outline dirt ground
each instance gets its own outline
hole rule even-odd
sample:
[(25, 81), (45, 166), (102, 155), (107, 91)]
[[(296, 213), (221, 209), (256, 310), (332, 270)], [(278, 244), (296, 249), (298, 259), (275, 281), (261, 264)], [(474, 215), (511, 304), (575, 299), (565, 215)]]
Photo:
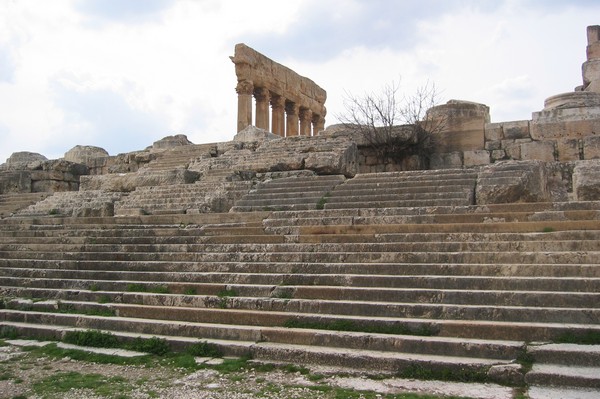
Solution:
[(248, 399), (255, 398), (278, 399), (325, 399), (362, 398), (366, 399), (389, 398), (414, 398), (418, 396), (399, 396), (407, 392), (424, 395), (429, 398), (439, 398), (451, 396), (485, 399), (512, 399), (516, 393), (510, 388), (488, 384), (471, 384), (431, 382), (391, 378), (373, 379), (358, 375), (340, 374), (339, 370), (323, 369), (300, 370), (276, 368), (266, 371), (251, 366), (231, 372), (218, 371), (208, 366), (196, 371), (168, 366), (126, 365), (102, 364), (68, 358), (55, 358), (14, 346), (9, 345), (0, 347), (0, 398), (15, 399), (55, 398), (78, 399), (93, 398), (144, 399), (148, 398), (207, 399)]

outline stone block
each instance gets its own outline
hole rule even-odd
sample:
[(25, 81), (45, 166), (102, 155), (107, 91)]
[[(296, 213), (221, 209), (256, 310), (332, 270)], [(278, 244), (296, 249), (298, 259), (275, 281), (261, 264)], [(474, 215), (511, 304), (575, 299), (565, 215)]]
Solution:
[(507, 157), (506, 151), (504, 150), (495, 150), (491, 152), (491, 155), (492, 161), (496, 161), (504, 159)]
[(521, 144), (516, 143), (512, 140), (506, 140), (503, 144), (502, 146), (507, 156), (508, 157), (513, 160), (521, 160)]
[(480, 150), (484, 149), (485, 139), (484, 135), (485, 125), (490, 122), (489, 111), (489, 107), (483, 104), (454, 100), (450, 100), (446, 104), (433, 107), (428, 111), (428, 117), (432, 118), (442, 124), (443, 130), (437, 135), (436, 152), (441, 153), (448, 153), (460, 151), (476, 150)]
[(530, 132), (529, 123), (528, 119), (523, 121), (514, 121), (506, 122), (502, 123), (503, 134), (504, 138), (509, 139), (523, 139), (530, 138)]
[(502, 148), (502, 142), (499, 140), (495, 140), (497, 141), (486, 141), (484, 149), (489, 150), (489, 151), (498, 150)]
[(0, 194), (15, 193), (27, 193), (32, 192), (31, 186), (32, 184), (30, 171), (16, 171), (12, 172), (6, 172), (2, 173), (2, 177), (0, 180)]
[(485, 140), (488, 141), (498, 141), (504, 139), (502, 124), (503, 123), (486, 123), (484, 127), (484, 132)]
[(600, 42), (596, 42), (587, 46), (586, 49), (587, 59), (590, 60), (588, 59), (600, 58)]
[(600, 136), (590, 136), (583, 139), (583, 154), (585, 160), (596, 159), (600, 159)]
[(475, 151), (465, 151), (463, 155), (464, 162), (464, 166), (467, 167), (486, 165), (491, 162), (490, 157), (490, 152), (483, 150), (477, 150)]
[(187, 170), (178, 169), (167, 171), (157, 171), (150, 173), (139, 173), (113, 174), (93, 176), (81, 176), (80, 181), (82, 191), (97, 190), (117, 192), (129, 192), (134, 190), (138, 187), (149, 186), (154, 186), (170, 184), (188, 184), (197, 181), (200, 176), (200, 173)]
[(566, 138), (557, 140), (557, 146), (558, 160), (564, 162), (569, 161), (580, 160), (579, 139), (572, 139)]
[(593, 201), (600, 200), (600, 160), (579, 161), (573, 170), (573, 190), (575, 199), (579, 201)]
[(531, 136), (534, 140), (541, 140), (567, 138), (581, 138), (600, 133), (600, 106), (587, 106), (589, 107), (565, 108), (559, 108), (533, 113), (533, 119), (530, 124)]
[(102, 148), (93, 146), (87, 146), (77, 145), (71, 149), (64, 154), (64, 160), (72, 162), (86, 165), (91, 166), (88, 164), (96, 164), (95, 160), (99, 158), (105, 158), (109, 156), (108, 152)]
[(533, 142), (525, 143), (521, 144), (521, 159), (526, 160), (555, 161), (555, 147), (553, 142), (547, 141), (535, 141)]
[(541, 161), (502, 161), (483, 168), (478, 177), (476, 189), (476, 204), (489, 204), (523, 202), (541, 202), (549, 200), (551, 194), (548, 189), (548, 179), (550, 174), (546, 163)]
[(430, 161), (430, 165), (431, 169), (444, 169), (461, 168), (463, 167), (462, 154), (461, 152), (452, 152), (450, 153), (439, 153), (433, 154)]

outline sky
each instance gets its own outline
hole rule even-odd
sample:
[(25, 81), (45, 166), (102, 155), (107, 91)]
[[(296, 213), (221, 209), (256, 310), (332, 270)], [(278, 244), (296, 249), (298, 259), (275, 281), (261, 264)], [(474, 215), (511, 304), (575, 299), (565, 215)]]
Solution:
[(244, 43), (320, 85), (328, 92), (326, 125), (335, 124), (344, 112), (344, 97), (374, 93), (393, 82), (399, 84), (401, 93), (409, 95), (426, 84), (435, 84), (440, 103), (455, 99), (484, 103), (490, 107), (492, 122), (531, 119), (531, 113), (542, 110), (545, 98), (575, 89), (581, 82), (581, 65), (585, 60), (586, 26), (600, 24), (600, 2), (593, 0), (285, 0), (0, 0), (0, 164), (15, 151), (39, 152), (50, 159), (59, 158), (76, 145), (102, 146), (110, 155), (139, 150), (168, 135), (183, 134), (196, 144), (231, 140), (236, 132), (237, 99), (234, 66), (230, 59), (236, 43)]

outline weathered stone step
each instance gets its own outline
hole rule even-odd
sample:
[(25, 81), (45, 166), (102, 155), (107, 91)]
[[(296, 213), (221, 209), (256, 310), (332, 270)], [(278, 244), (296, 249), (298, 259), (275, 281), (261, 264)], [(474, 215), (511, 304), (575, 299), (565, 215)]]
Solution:
[(252, 192), (244, 196), (243, 200), (238, 201), (238, 203), (248, 201), (254, 201), (258, 200), (263, 201), (269, 200), (270, 201), (276, 201), (288, 199), (313, 198), (322, 198), (324, 194), (323, 190), (303, 189), (294, 192), (290, 191), (286, 191), (282, 193), (260, 192)]
[(415, 179), (411, 180), (389, 179), (375, 179), (371, 180), (365, 179), (358, 180), (354, 179), (348, 180), (344, 183), (337, 186), (333, 190), (332, 195), (342, 195), (354, 190), (361, 191), (365, 191), (370, 190), (374, 191), (383, 190), (394, 190), (408, 192), (431, 192), (434, 187), (439, 187), (444, 191), (451, 191), (460, 190), (473, 191), (475, 186), (475, 180), (471, 179), (466, 179), (458, 178), (449, 180), (427, 179)]
[[(508, 360), (515, 359), (524, 349), (523, 343), (518, 341), (486, 340), (444, 337), (376, 334), (372, 333), (350, 332), (288, 328), (238, 326), (138, 319), (134, 318), (106, 318), (105, 327), (95, 318), (73, 314), (53, 314), (34, 312), (19, 312), (12, 310), (5, 310), (5, 318), (11, 320), (50, 321), (57, 326), (57, 330), (61, 329), (60, 324), (70, 327), (77, 325), (86, 328), (123, 329), (135, 334), (143, 333), (157, 335), (165, 333), (164, 337), (189, 336), (213, 339), (221, 337), (231, 340), (248, 340), (245, 342), (260, 342), (337, 347), (360, 348), (368, 350), (429, 354), (464, 357), (481, 357)], [(0, 325), (17, 325), (18, 321), (4, 321)], [(28, 328), (35, 328), (36, 324), (27, 324)], [(76, 320), (81, 316), (81, 321)], [(116, 334), (119, 330), (113, 330)]]
[(531, 385), (541, 385), (583, 387), (600, 389), (600, 366), (592, 367), (580, 367), (551, 364), (534, 364), (532, 369), (525, 377), (525, 381)]
[(552, 263), (593, 264), (599, 260), (599, 252), (575, 252), (570, 251), (542, 252), (434, 252), (405, 253), (385, 252), (355, 252), (351, 253), (331, 252), (270, 252), (266, 253), (254, 252), (229, 252), (238, 250), (242, 246), (230, 246), (228, 252), (60, 252), (11, 251), (0, 250), (0, 258), (11, 259), (77, 260), (136, 261), (217, 262), (268, 262), (367, 263), (371, 262), (386, 263), (491, 263), (495, 262), (517, 264), (526, 263), (534, 263), (547, 264)]
[(350, 203), (359, 203), (367, 201), (372, 201), (376, 203), (387, 201), (398, 201), (421, 200), (425, 201), (430, 200), (440, 200), (463, 199), (468, 198), (468, 194), (463, 191), (457, 190), (450, 192), (442, 192), (440, 191), (428, 193), (413, 193), (409, 192), (399, 193), (391, 193), (387, 192), (383, 193), (379, 191), (373, 191), (369, 193), (361, 194), (352, 191), (351, 194), (340, 196), (333, 195), (327, 198), (327, 204)]
[(449, 179), (453, 176), (475, 178), (478, 176), (478, 172), (461, 169), (438, 169), (436, 170), (426, 170), (404, 171), (388, 172), (366, 173), (360, 173), (355, 175), (354, 180), (385, 179), (390, 178), (404, 179), (428, 177)]
[(596, 264), (520, 264), (508, 263), (470, 264), (446, 263), (435, 264), (429, 263), (317, 263), (295, 262), (232, 262), (220, 261), (216, 262), (146, 261), (123, 261), (77, 260), (11, 259), (0, 258), (0, 267), (27, 268), (43, 268), (112, 271), (134, 271), (141, 272), (148, 271), (213, 273), (211, 272), (236, 273), (311, 274), (311, 275), (328, 274), (347, 275), (345, 274), (394, 275), (468, 276), (486, 276), (499, 277), (503, 276), (600, 278), (600, 267)]
[(336, 198), (344, 196), (350, 193), (356, 196), (372, 195), (378, 192), (384, 192), (388, 194), (399, 194), (410, 193), (416, 195), (422, 195), (434, 193), (443, 193), (460, 192), (473, 190), (473, 185), (461, 185), (457, 184), (447, 185), (441, 184), (407, 186), (402, 186), (392, 183), (376, 183), (372, 185), (364, 184), (366, 185), (351, 184), (337, 186), (334, 192), (331, 192), (331, 196)]
[(551, 364), (569, 366), (592, 367), (600, 367), (600, 345), (559, 344), (541, 344), (529, 346), (527, 351), (534, 359), (536, 363)]
[[(202, 284), (229, 284), (269, 286), (264, 296), (270, 296), (274, 286), (286, 286), (285, 290), (296, 298), (369, 300), (378, 301), (397, 301), (404, 300), (420, 293), (409, 290), (424, 290), (418, 301), (444, 303), (446, 297), (465, 303), (485, 300), (486, 293), (477, 294), (478, 298), (469, 299), (471, 295), (463, 290), (488, 291), (487, 295), (495, 300), (503, 296), (507, 304), (518, 303), (520, 294), (537, 305), (554, 305), (543, 301), (543, 297), (554, 297), (584, 305), (587, 297), (590, 302), (596, 298), (594, 294), (600, 286), (600, 278), (582, 278), (514, 277), (435, 276), (387, 275), (374, 276), (366, 275), (338, 275), (242, 273), (219, 273), (187, 272), (178, 274), (173, 272), (160, 272), (102, 271), (26, 268), (8, 268), (0, 270), (0, 278), (7, 286), (39, 284), (50, 287), (55, 283), (60, 287), (67, 287), (71, 284), (81, 285), (76, 280), (93, 280), (94, 284), (106, 290), (117, 290), (129, 283), (141, 282), (171, 284), (189, 283), (197, 284), (200, 289)], [(515, 302), (511, 302), (508, 295), (497, 291), (513, 292)], [(569, 291), (580, 292), (567, 298)], [(114, 281), (118, 281), (118, 287), (114, 288)], [(431, 292), (427, 290), (443, 290), (436, 292)], [(197, 293), (206, 293), (202, 289)], [(588, 302), (587, 306), (595, 307)], [(524, 294), (530, 292), (530, 297)]]
[[(463, 241), (395, 242), (333, 243), (297, 243), (293, 242), (277, 243), (266, 243), (262, 244), (257, 242), (243, 243), (239, 242), (229, 243), (207, 243), (185, 244), (176, 243), (152, 244), (78, 244), (66, 243), (58, 245), (52, 244), (19, 242), (15, 244), (7, 243), (2, 245), (1, 249), (8, 252), (29, 251), (44, 253), (58, 252), (107, 253), (180, 253), (184, 254), (197, 253), (212, 254), (210, 253), (271, 254), (286, 252), (310, 254), (317, 253), (338, 253), (344, 256), (351, 256), (363, 253), (374, 253), (404, 255), (426, 253), (449, 253), (460, 252), (473, 254), (495, 252), (556, 252), (577, 251), (596, 252), (600, 251), (600, 241), (594, 239), (586, 240), (549, 240), (513, 241)], [(283, 238), (278, 236), (257, 235), (252, 237), (265, 237), (274, 240)], [(202, 237), (198, 237), (198, 242), (202, 241)], [(204, 237), (208, 239), (217, 237)]]
[(416, 207), (420, 206), (424, 207), (435, 206), (463, 206), (473, 204), (472, 200), (464, 198), (458, 199), (435, 199), (413, 200), (390, 200), (388, 201), (384, 200), (357, 202), (335, 203), (326, 203), (324, 206), (325, 209), (360, 208), (379, 208), (402, 207)]
[(274, 203), (266, 205), (250, 205), (246, 206), (242, 205), (235, 205), (231, 208), (230, 212), (239, 213), (246, 213), (270, 211), (295, 210), (311, 210), (316, 209), (317, 199), (315, 201), (305, 202), (297, 202), (289, 204), (282, 204)]
[(246, 207), (284, 206), (309, 203), (315, 205), (321, 198), (323, 194), (311, 192), (304, 195), (299, 195), (294, 197), (278, 198), (263, 198), (258, 195), (250, 198), (244, 197), (243, 199), (236, 201), (235, 208)]

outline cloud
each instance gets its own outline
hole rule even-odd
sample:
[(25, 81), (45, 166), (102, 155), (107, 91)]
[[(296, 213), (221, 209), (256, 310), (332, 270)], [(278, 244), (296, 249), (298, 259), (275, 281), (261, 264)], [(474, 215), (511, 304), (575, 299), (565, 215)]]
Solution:
[(15, 64), (12, 56), (8, 49), (0, 47), (0, 82), (6, 82), (11, 83), (14, 79), (15, 68)]
[[(89, 89), (67, 85), (63, 83), (54, 84), (54, 94), (55, 106), (63, 113), (65, 131), (62, 136), (69, 137), (69, 145), (88, 144), (100, 146), (112, 154), (138, 150), (160, 138), (169, 135), (169, 128), (162, 115), (151, 109), (142, 109), (132, 106), (126, 99), (122, 93), (109, 89)], [(67, 150), (65, 142), (56, 143), (57, 148), (61, 148), (63, 152)]]
[(74, 4), (75, 10), (90, 19), (92, 23), (120, 22), (127, 23), (139, 23), (148, 21), (158, 17), (160, 13), (168, 9), (174, 4), (174, 0), (77, 0)]
[[(309, 61), (325, 61), (334, 58), (347, 49), (365, 47), (374, 50), (388, 49), (399, 51), (413, 48), (418, 42), (418, 38), (415, 34), (419, 20), (435, 18), (464, 5), (464, 1), (448, 1), (424, 0), (416, 1), (356, 0), (352, 1), (344, 0), (324, 2), (311, 0), (304, 3), (293, 24), (280, 34), (266, 33), (258, 33), (241, 37), (239, 41), (243, 41), (256, 48), (267, 49), (269, 56), (278, 59), (294, 58)], [(496, 8), (496, 2), (477, 2), (470, 6), (490, 10)]]

